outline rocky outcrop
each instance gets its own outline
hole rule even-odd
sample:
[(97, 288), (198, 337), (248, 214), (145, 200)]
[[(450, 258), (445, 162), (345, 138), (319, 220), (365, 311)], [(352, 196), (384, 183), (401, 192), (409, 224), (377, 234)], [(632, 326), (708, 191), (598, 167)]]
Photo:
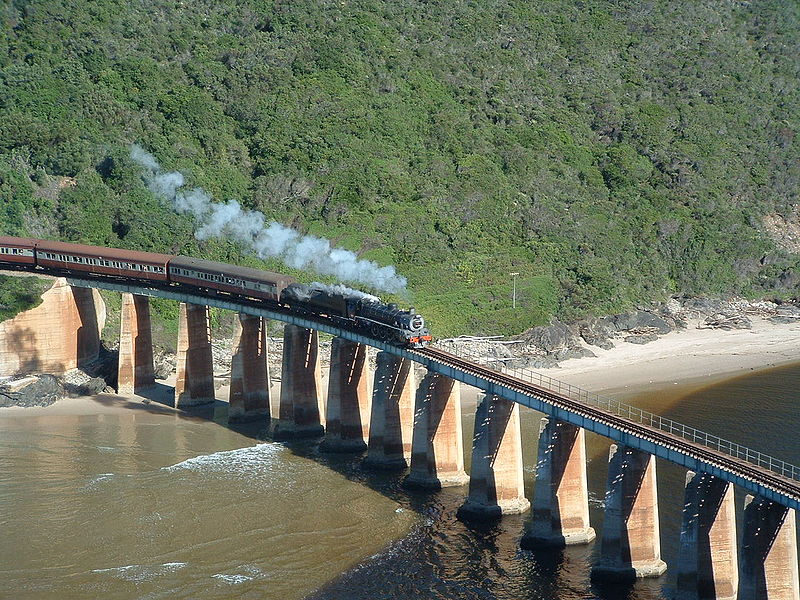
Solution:
[(97, 359), (100, 349), (100, 334), (105, 323), (106, 314), (105, 305), (97, 290), (70, 287), (64, 278), (58, 278), (52, 287), (42, 295), (42, 304), (0, 324), (0, 377), (30, 373), (40, 373), (61, 374)]

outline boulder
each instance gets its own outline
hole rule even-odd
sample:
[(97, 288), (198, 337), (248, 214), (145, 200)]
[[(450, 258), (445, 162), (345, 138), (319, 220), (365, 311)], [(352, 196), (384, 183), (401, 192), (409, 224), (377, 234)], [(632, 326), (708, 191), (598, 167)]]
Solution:
[(155, 378), (163, 380), (168, 378), (175, 370), (176, 366), (176, 358), (175, 354), (164, 352), (159, 352), (154, 357), (154, 372)]
[(614, 347), (607, 341), (616, 334), (617, 330), (616, 325), (611, 317), (603, 317), (601, 318), (591, 318), (580, 321), (577, 324), (578, 332), (585, 342), (591, 345), (602, 347)]
[(58, 378), (52, 375), (45, 374), (29, 376), (19, 379), (7, 381), (0, 385), (0, 407), (17, 406), (25, 407), (48, 406), (65, 396), (65, 391), (61, 382)]
[(551, 325), (534, 327), (526, 332), (523, 337), (526, 342), (535, 346), (548, 353), (552, 353), (560, 349), (572, 347), (576, 346), (578, 341), (576, 334), (571, 328), (561, 322), (555, 321)]
[(672, 327), (661, 317), (655, 314), (644, 311), (638, 310), (632, 312), (615, 315), (612, 319), (618, 330), (625, 331), (648, 328), (653, 328), (657, 330), (659, 334), (665, 334), (672, 331)]
[(572, 347), (558, 350), (553, 357), (558, 361), (574, 358), (593, 357), (597, 356), (589, 350), (582, 347)]
[(102, 377), (94, 377), (82, 370), (78, 369), (74, 369), (64, 374), (64, 389), (69, 395), (78, 396), (84, 396), (95, 395), (104, 392), (107, 387), (107, 382)]

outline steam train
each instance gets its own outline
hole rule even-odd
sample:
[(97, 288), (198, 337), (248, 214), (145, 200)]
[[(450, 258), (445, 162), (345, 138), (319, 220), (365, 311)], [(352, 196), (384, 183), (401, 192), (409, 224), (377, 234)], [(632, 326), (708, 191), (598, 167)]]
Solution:
[(328, 321), (340, 327), (400, 346), (421, 347), (432, 339), (423, 319), (413, 308), (402, 310), (395, 304), (384, 304), (374, 297), (321, 284), (305, 285), (286, 275), (189, 257), (99, 247), (37, 239), (0, 236), (0, 268), (39, 270), (52, 275), (116, 278), (141, 281), (148, 284), (183, 288), (208, 293), (223, 294), (264, 301), (268, 305), (290, 309), (297, 314)]

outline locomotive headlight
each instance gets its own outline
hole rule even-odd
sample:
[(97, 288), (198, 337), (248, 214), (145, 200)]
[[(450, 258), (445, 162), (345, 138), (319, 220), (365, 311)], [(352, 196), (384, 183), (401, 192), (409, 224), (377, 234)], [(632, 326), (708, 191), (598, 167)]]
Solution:
[(409, 325), (411, 330), (417, 331), (423, 329), (425, 324), (424, 319), (421, 315), (417, 314), (411, 317)]

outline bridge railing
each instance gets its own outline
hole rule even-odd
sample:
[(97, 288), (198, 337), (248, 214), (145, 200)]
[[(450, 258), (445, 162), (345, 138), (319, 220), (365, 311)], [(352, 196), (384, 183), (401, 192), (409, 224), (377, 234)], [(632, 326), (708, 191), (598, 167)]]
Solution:
[(758, 466), (790, 479), (800, 481), (800, 468), (792, 464), (720, 437), (612, 398), (602, 396), (584, 389), (550, 377), (545, 376), (528, 369), (506, 367), (504, 359), (483, 355), (476, 351), (459, 348), (459, 354), (466, 355), (476, 362), (559, 395), (587, 405), (602, 409), (619, 417), (675, 435), (689, 441), (706, 446), (716, 451)]

